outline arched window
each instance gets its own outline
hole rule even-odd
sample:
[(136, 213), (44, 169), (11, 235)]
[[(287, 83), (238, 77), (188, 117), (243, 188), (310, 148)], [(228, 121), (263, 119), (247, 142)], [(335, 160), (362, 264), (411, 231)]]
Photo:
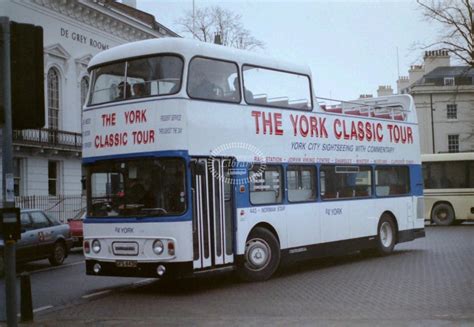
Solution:
[(86, 76), (82, 78), (81, 83), (81, 111), (86, 99), (89, 86), (89, 77)]
[(55, 130), (59, 129), (59, 108), (60, 110), (59, 103), (59, 73), (56, 68), (51, 68), (48, 72), (47, 78), (48, 96), (48, 125), (50, 129), (55, 129)]

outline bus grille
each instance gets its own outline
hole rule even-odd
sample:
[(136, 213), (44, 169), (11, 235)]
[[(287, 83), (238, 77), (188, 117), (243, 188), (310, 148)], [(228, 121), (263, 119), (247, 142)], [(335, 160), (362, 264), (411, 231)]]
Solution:
[(112, 246), (114, 255), (134, 256), (138, 255), (138, 243), (134, 242), (113, 242)]

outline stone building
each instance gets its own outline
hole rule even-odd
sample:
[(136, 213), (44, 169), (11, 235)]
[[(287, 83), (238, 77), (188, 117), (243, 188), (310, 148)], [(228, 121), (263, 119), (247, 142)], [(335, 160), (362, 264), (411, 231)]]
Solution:
[(13, 131), (15, 196), (81, 195), (83, 189), (82, 180), (81, 157), (82, 140), (81, 135), (81, 108), (84, 103), (89, 83), (89, 79), (86, 68), (90, 59), (100, 51), (128, 42), (145, 39), (178, 36), (172, 31), (155, 21), (154, 16), (136, 9), (136, 1), (130, 0), (121, 3), (111, 0), (78, 1), (72, 0), (13, 0), (0, 2), (0, 15), (8, 17), (12, 21), (42, 26), (44, 35), (45, 125), (44, 129)]
[[(464, 152), (474, 151), (474, 69), (467, 66), (451, 66), (450, 57), (447, 51), (425, 51), (423, 64), (411, 66), (408, 72), (409, 76), (401, 76), (397, 82), (397, 93), (407, 93), (413, 96), (415, 103), (419, 122), (421, 153)], [(381, 91), (383, 95), (392, 94), (385, 85), (378, 89), (379, 96)]]

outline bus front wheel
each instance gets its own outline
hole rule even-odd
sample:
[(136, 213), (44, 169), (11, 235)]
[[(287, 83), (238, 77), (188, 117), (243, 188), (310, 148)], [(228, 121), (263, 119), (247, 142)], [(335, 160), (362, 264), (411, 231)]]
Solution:
[(278, 241), (274, 234), (262, 227), (256, 227), (251, 233), (246, 243), (244, 258), (240, 264), (239, 263), (238, 272), (240, 278), (246, 281), (263, 281), (269, 279), (278, 268), (280, 261), (280, 249)]
[(377, 244), (377, 252), (381, 255), (387, 255), (391, 253), (396, 243), (396, 228), (392, 217), (387, 214), (383, 214), (380, 220), (378, 225)]
[(454, 223), (455, 217), (454, 211), (450, 205), (446, 203), (438, 203), (433, 207), (431, 217), (433, 222), (437, 225), (446, 226), (451, 225)]

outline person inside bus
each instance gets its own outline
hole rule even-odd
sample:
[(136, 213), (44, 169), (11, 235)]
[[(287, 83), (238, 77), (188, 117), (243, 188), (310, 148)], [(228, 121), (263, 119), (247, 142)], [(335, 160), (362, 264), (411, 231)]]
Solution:
[[(239, 100), (240, 98), (240, 89), (239, 80), (237, 76), (234, 80), (233, 84), (234, 86), (234, 94), (232, 97), (233, 100)], [(244, 86), (245, 100), (251, 103), (254, 100), (253, 93), (246, 88)]]
[(214, 84), (209, 81), (208, 77), (204, 74), (200, 74), (195, 77), (199, 76), (197, 81), (195, 81), (195, 86), (191, 90), (192, 97), (193, 96), (198, 98), (211, 99), (216, 98), (216, 91), (215, 91), (217, 88)]
[(123, 81), (119, 83), (118, 87), (119, 91), (119, 95), (117, 96), (116, 100), (120, 100), (125, 98), (129, 98), (131, 95), (131, 88), (129, 83), (125, 82), (125, 84)]
[(143, 204), (143, 200), (145, 193), (145, 187), (141, 184), (139, 180), (135, 178), (130, 178), (129, 181), (129, 185), (125, 191), (126, 198), (127, 204)]
[(145, 91), (145, 84), (143, 83), (136, 83), (134, 84), (133, 85), (133, 89), (134, 97), (142, 97), (146, 96)]

